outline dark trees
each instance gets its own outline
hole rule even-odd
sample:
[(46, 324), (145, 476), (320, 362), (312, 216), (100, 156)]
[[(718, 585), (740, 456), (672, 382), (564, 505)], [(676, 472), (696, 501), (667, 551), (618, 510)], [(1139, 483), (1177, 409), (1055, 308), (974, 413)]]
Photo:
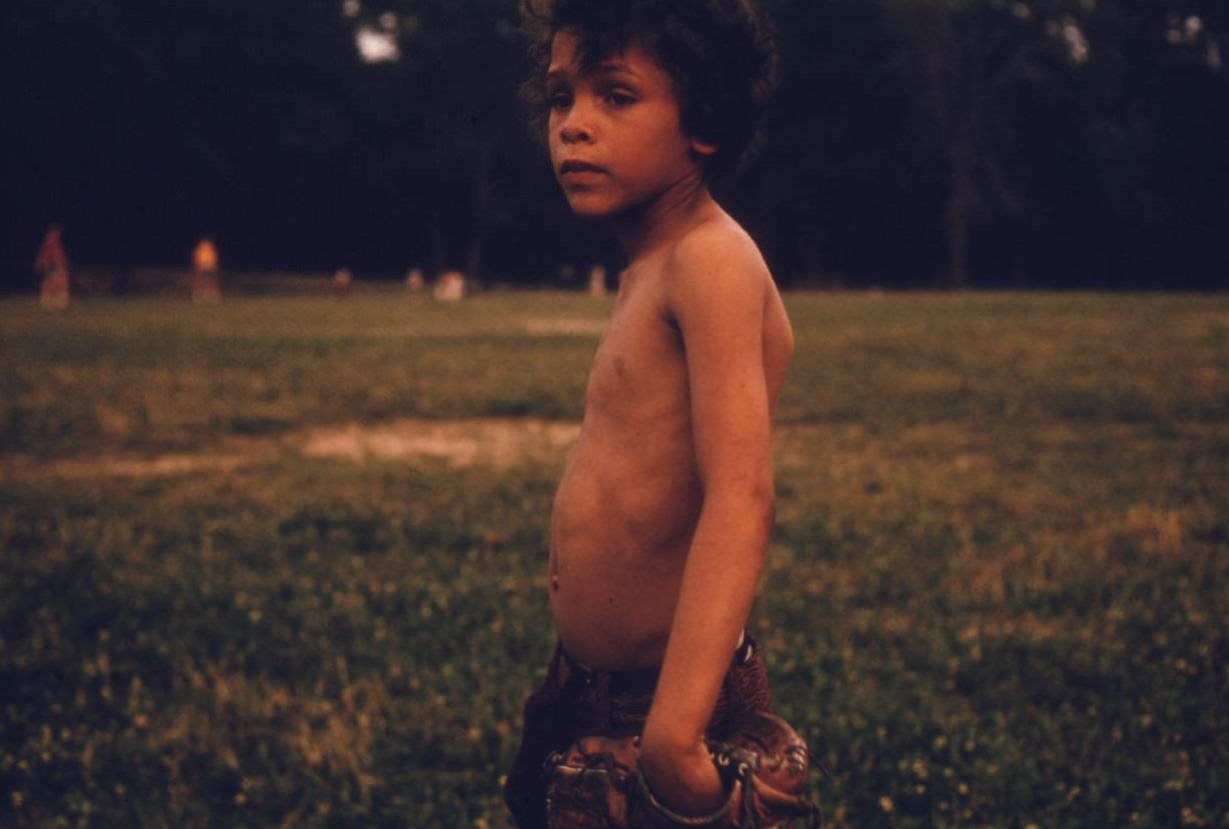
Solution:
[[(0, 241), (6, 284), (26, 276), (37, 243), (50, 222), (63, 222), (69, 251), (82, 263), (182, 264), (199, 234), (211, 233), (228, 267), (331, 270), (343, 265), (394, 276), (411, 266), (464, 268), (497, 282), (549, 278), (559, 266), (612, 258), (608, 236), (569, 217), (543, 157), (526, 132), (514, 93), (528, 67), (516, 29), (515, 0), (92, 0), (11, 0), (0, 5), (0, 142), (7, 219)], [(767, 120), (762, 151), (745, 177), (721, 187), (733, 211), (756, 233), (782, 282), (904, 285), (1045, 285), (1206, 287), (1225, 284), (1224, 207), (1229, 179), (1229, 5), (1214, 0), (762, 0), (779, 28), (783, 84)], [(362, 59), (355, 43), (363, 30), (396, 44), (397, 60)]]

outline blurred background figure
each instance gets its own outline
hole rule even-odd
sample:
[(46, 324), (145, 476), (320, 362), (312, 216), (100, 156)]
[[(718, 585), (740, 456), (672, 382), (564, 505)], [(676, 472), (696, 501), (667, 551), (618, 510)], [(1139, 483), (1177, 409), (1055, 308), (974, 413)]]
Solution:
[(601, 264), (596, 264), (590, 269), (588, 291), (590, 296), (597, 297), (604, 297), (607, 292), (607, 272), (605, 267)]
[(62, 232), (59, 225), (52, 225), (46, 232), (34, 265), (40, 276), (40, 304), (45, 310), (60, 310), (66, 308), (70, 302), (69, 261), (62, 245)]
[(425, 291), (426, 285), (423, 271), (419, 268), (411, 268), (407, 273), (405, 283), (407, 292), (413, 295), (422, 295)]
[(351, 269), (343, 267), (336, 271), (333, 278), (334, 291), (335, 295), (339, 300), (343, 300), (349, 297), (353, 280)]
[(465, 277), (458, 271), (446, 271), (438, 278), (434, 287), (433, 297), (438, 301), (453, 302), (461, 300), (465, 294)]
[(218, 302), (221, 298), (220, 286), (218, 280), (219, 259), (216, 247), (210, 237), (202, 237), (193, 251), (192, 258), (193, 279), (192, 284), (192, 299), (197, 302)]

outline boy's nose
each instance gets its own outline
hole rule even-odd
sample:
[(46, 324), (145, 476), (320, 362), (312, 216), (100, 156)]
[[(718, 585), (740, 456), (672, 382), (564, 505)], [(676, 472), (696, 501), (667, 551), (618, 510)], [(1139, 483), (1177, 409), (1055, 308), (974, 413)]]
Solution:
[(592, 140), (592, 132), (590, 127), (582, 120), (577, 118), (574, 113), (560, 126), (560, 137), (563, 143), (570, 144), (582, 142), (588, 142)]

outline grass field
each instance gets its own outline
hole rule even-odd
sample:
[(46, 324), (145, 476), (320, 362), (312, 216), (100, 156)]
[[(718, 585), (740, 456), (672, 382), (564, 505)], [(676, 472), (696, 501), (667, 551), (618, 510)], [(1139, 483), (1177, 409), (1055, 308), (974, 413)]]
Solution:
[[(540, 678), (552, 639), (544, 589), (546, 519), (563, 452), (579, 418), (585, 374), (608, 303), (562, 294), (486, 295), (454, 307), (361, 291), (345, 304), (322, 298), (250, 298), (207, 308), (173, 300), (96, 301), (46, 315), (28, 298), (0, 302), (0, 824), (18, 826), (507, 827), (497, 788), (516, 744), (520, 698)], [(753, 622), (764, 644), (780, 712), (798, 726), (831, 774), (815, 783), (831, 824), (840, 827), (1006, 827), (1229, 826), (1229, 295), (798, 295), (786, 299), (798, 333), (798, 352), (778, 417), (778, 523)]]

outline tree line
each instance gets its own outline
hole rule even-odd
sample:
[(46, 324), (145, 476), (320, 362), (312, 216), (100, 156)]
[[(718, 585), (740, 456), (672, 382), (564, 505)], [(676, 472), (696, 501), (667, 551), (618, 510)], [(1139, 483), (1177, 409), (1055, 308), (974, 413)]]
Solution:
[[(59, 221), (74, 260), (108, 268), (184, 263), (200, 235), (217, 240), (224, 267), (323, 270), (349, 266), (361, 274), (400, 276), (410, 267), (463, 269), (487, 282), (544, 282), (597, 261), (617, 268), (620, 254), (606, 230), (570, 218), (517, 103), (516, 88), (528, 70), (513, 0), (8, 0), (0, 10), (0, 75), (6, 111), (0, 133), (9, 215), (0, 252), (7, 288), (28, 284), (31, 259), (46, 225)], [(742, 175), (717, 187), (728, 206), (756, 235), (782, 284), (830, 286), (1211, 288), (1225, 286), (1229, 180), (1229, 5), (1220, 0), (761, 0), (778, 31), (782, 74), (759, 151)]]

